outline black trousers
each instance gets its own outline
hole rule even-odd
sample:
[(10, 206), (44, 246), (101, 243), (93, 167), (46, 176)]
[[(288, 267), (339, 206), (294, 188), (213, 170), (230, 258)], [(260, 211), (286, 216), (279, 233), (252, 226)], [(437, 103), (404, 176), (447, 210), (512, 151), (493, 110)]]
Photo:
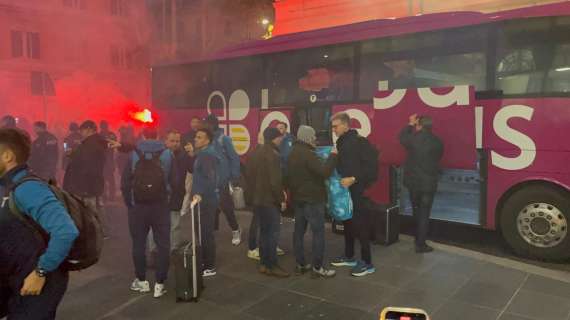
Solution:
[(354, 258), (355, 252), (355, 240), (358, 239), (361, 247), (361, 259), (367, 264), (372, 264), (371, 251), (372, 227), (373, 223), (372, 216), (372, 212), (368, 209), (366, 199), (361, 195), (352, 195), (353, 205), (354, 210), (352, 219), (343, 222), (344, 227), (345, 247), (345, 256), (348, 258)]
[(410, 195), (410, 199), (412, 206), (413, 215), (416, 223), (416, 227), (415, 242), (416, 246), (421, 247), (426, 245), (426, 241), (429, 230), (429, 222), (430, 216), (435, 194), (435, 192), (426, 192), (410, 189), (409, 191)]
[[(226, 183), (224, 188), (220, 188), (220, 208), (222, 212), (223, 212), (232, 231), (236, 231), (239, 230), (239, 227), (235, 213), (234, 202), (233, 204), (233, 199), (230, 193), (229, 185), (230, 184)], [(219, 210), (217, 210), (215, 218), (215, 230), (219, 230)]]
[(7, 320), (52, 320), (56, 319), (56, 311), (67, 289), (69, 280), (68, 272), (57, 270), (47, 275), (45, 286), (39, 296), (26, 296), (24, 297), (20, 295), (20, 289), (24, 279), (28, 274), (22, 275), (10, 286), (4, 285), (0, 287), (0, 318), (7, 316)]

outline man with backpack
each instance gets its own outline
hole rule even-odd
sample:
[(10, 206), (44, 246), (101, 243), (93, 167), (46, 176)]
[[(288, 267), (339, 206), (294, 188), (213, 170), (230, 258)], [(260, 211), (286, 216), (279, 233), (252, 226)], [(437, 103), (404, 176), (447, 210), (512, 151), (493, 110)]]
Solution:
[[(55, 319), (57, 308), (67, 289), (69, 278), (67, 269), (63, 268), (64, 261), (68, 255), (79, 233), (69, 213), (47, 184), (38, 179), (23, 181), (30, 174), (26, 164), (30, 155), (30, 136), (17, 129), (0, 129), (0, 166), (1, 184), (7, 190), (12, 191), (11, 195), (5, 194), (0, 211), (0, 319), (7, 315), (9, 319), (49, 320)], [(38, 237), (38, 233), (31, 228), (32, 223), (43, 230), (43, 234), (50, 237), (46, 244), (47, 238)]]
[(137, 144), (135, 151), (131, 153), (129, 161), (122, 176), (121, 187), (125, 203), (128, 209), (129, 228), (132, 241), (132, 252), (136, 277), (131, 285), (131, 290), (143, 293), (150, 292), (150, 285), (146, 278), (146, 248), (148, 232), (152, 230), (158, 253), (157, 257), (156, 282), (154, 289), (154, 298), (160, 298), (166, 293), (165, 284), (168, 273), (170, 258), (170, 239), (171, 219), (169, 207), (169, 197), (177, 184), (177, 178), (176, 167), (173, 162), (173, 153), (167, 149), (163, 141), (159, 140), (156, 128), (148, 127), (142, 130), (143, 140)]
[[(372, 215), (369, 206), (369, 200), (364, 196), (364, 192), (378, 179), (378, 151), (367, 139), (359, 135), (356, 130), (350, 128), (350, 116), (346, 113), (337, 113), (331, 119), (333, 131), (337, 137), (338, 161), (337, 169), (342, 178), (341, 183), (343, 187), (349, 188), (353, 204), (353, 218), (343, 222), (345, 241), (345, 254), (333, 260), (332, 265), (338, 267), (343, 266), (352, 267), (351, 275), (359, 277), (374, 273), (375, 269), (371, 261)], [(357, 261), (354, 257), (354, 245), (355, 239), (359, 239), (361, 247), (361, 260)]]
[[(221, 163), (219, 175), (222, 186), (219, 191), (220, 202), (220, 206), (225, 215), (233, 234), (232, 241), (233, 245), (238, 246), (241, 242), (241, 231), (236, 218), (234, 205), (232, 197), (230, 193), (230, 183), (238, 185), (240, 177), (240, 158), (236, 152), (231, 138), (225, 135), (223, 129), (219, 128), (219, 123), (218, 119), (214, 114), (209, 114), (204, 121), (214, 135), (212, 142), (214, 149), (221, 157)], [(219, 216), (216, 213), (216, 218)], [(216, 219), (216, 226), (218, 224)]]

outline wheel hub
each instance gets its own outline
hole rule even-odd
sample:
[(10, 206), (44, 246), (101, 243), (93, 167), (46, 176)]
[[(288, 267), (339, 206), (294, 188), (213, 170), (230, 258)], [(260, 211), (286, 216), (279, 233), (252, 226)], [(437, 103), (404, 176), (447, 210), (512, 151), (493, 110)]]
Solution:
[(518, 230), (521, 237), (528, 243), (536, 247), (547, 248), (556, 246), (566, 238), (568, 231), (567, 221), (565, 217), (557, 207), (546, 203), (532, 203), (523, 208), (519, 213), (517, 220)]

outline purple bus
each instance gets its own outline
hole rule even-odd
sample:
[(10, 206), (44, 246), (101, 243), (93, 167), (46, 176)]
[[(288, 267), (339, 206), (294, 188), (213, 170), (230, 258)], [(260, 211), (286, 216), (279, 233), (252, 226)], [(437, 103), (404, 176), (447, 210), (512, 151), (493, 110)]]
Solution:
[(570, 218), (570, 138), (564, 137), (570, 128), (570, 2), (487, 14), (463, 12), (424, 15), (397, 19), (387, 19), (288, 35), (229, 48), (206, 59), (153, 66), (153, 105), (164, 126), (181, 129), (188, 128), (191, 117), (214, 113), (227, 133), (233, 138), (237, 152), (245, 159), (256, 143), (259, 132), (276, 121), (286, 121), (293, 132), (302, 123), (316, 128), (320, 144), (334, 143), (328, 118), (335, 112), (345, 111), (350, 114), (360, 134), (368, 137), (381, 151), (379, 180), (369, 195), (381, 203), (400, 203), (403, 215), (410, 215), (410, 205), (402, 180), (403, 149), (398, 142), (398, 132), (407, 122), (408, 116), (415, 113), (429, 115), (434, 119), (434, 131), (446, 143), (440, 186), (434, 205), (432, 219), (455, 222), (501, 232), (506, 242), (520, 255), (547, 260), (570, 259), (570, 236), (568, 229)]

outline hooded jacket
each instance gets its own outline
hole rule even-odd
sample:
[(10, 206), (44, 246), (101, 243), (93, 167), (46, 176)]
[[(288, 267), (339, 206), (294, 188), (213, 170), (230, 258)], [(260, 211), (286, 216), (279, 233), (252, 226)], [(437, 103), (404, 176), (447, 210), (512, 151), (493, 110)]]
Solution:
[(219, 196), (218, 186), (219, 182), (219, 178), (217, 170), (221, 160), (219, 155), (211, 144), (204, 149), (198, 151), (196, 155), (194, 163), (193, 178), (191, 196), (200, 195), (204, 200), (210, 203), (217, 203)]
[(251, 159), (252, 163), (257, 163), (255, 171), (250, 174), (255, 177), (252, 183), (253, 189), (253, 204), (256, 206), (278, 206), (285, 201), (283, 183), (282, 173), (278, 148), (272, 143), (267, 143), (262, 146), (260, 150), (252, 156), (256, 157)]
[[(166, 200), (172, 195), (172, 191), (177, 187), (178, 181), (177, 167), (174, 163), (174, 157), (172, 153), (165, 145), (162, 141), (156, 140), (142, 140), (137, 144), (136, 149), (142, 152), (147, 159), (152, 157), (153, 154), (160, 153), (160, 158), (161, 166), (164, 172), (165, 182), (167, 187), (168, 193), (165, 197)], [(126, 167), (123, 173), (121, 181), (121, 188), (124, 200), (127, 207), (131, 207), (134, 205), (133, 192), (134, 172), (139, 159), (138, 152), (134, 151), (130, 153), (128, 165)]]

